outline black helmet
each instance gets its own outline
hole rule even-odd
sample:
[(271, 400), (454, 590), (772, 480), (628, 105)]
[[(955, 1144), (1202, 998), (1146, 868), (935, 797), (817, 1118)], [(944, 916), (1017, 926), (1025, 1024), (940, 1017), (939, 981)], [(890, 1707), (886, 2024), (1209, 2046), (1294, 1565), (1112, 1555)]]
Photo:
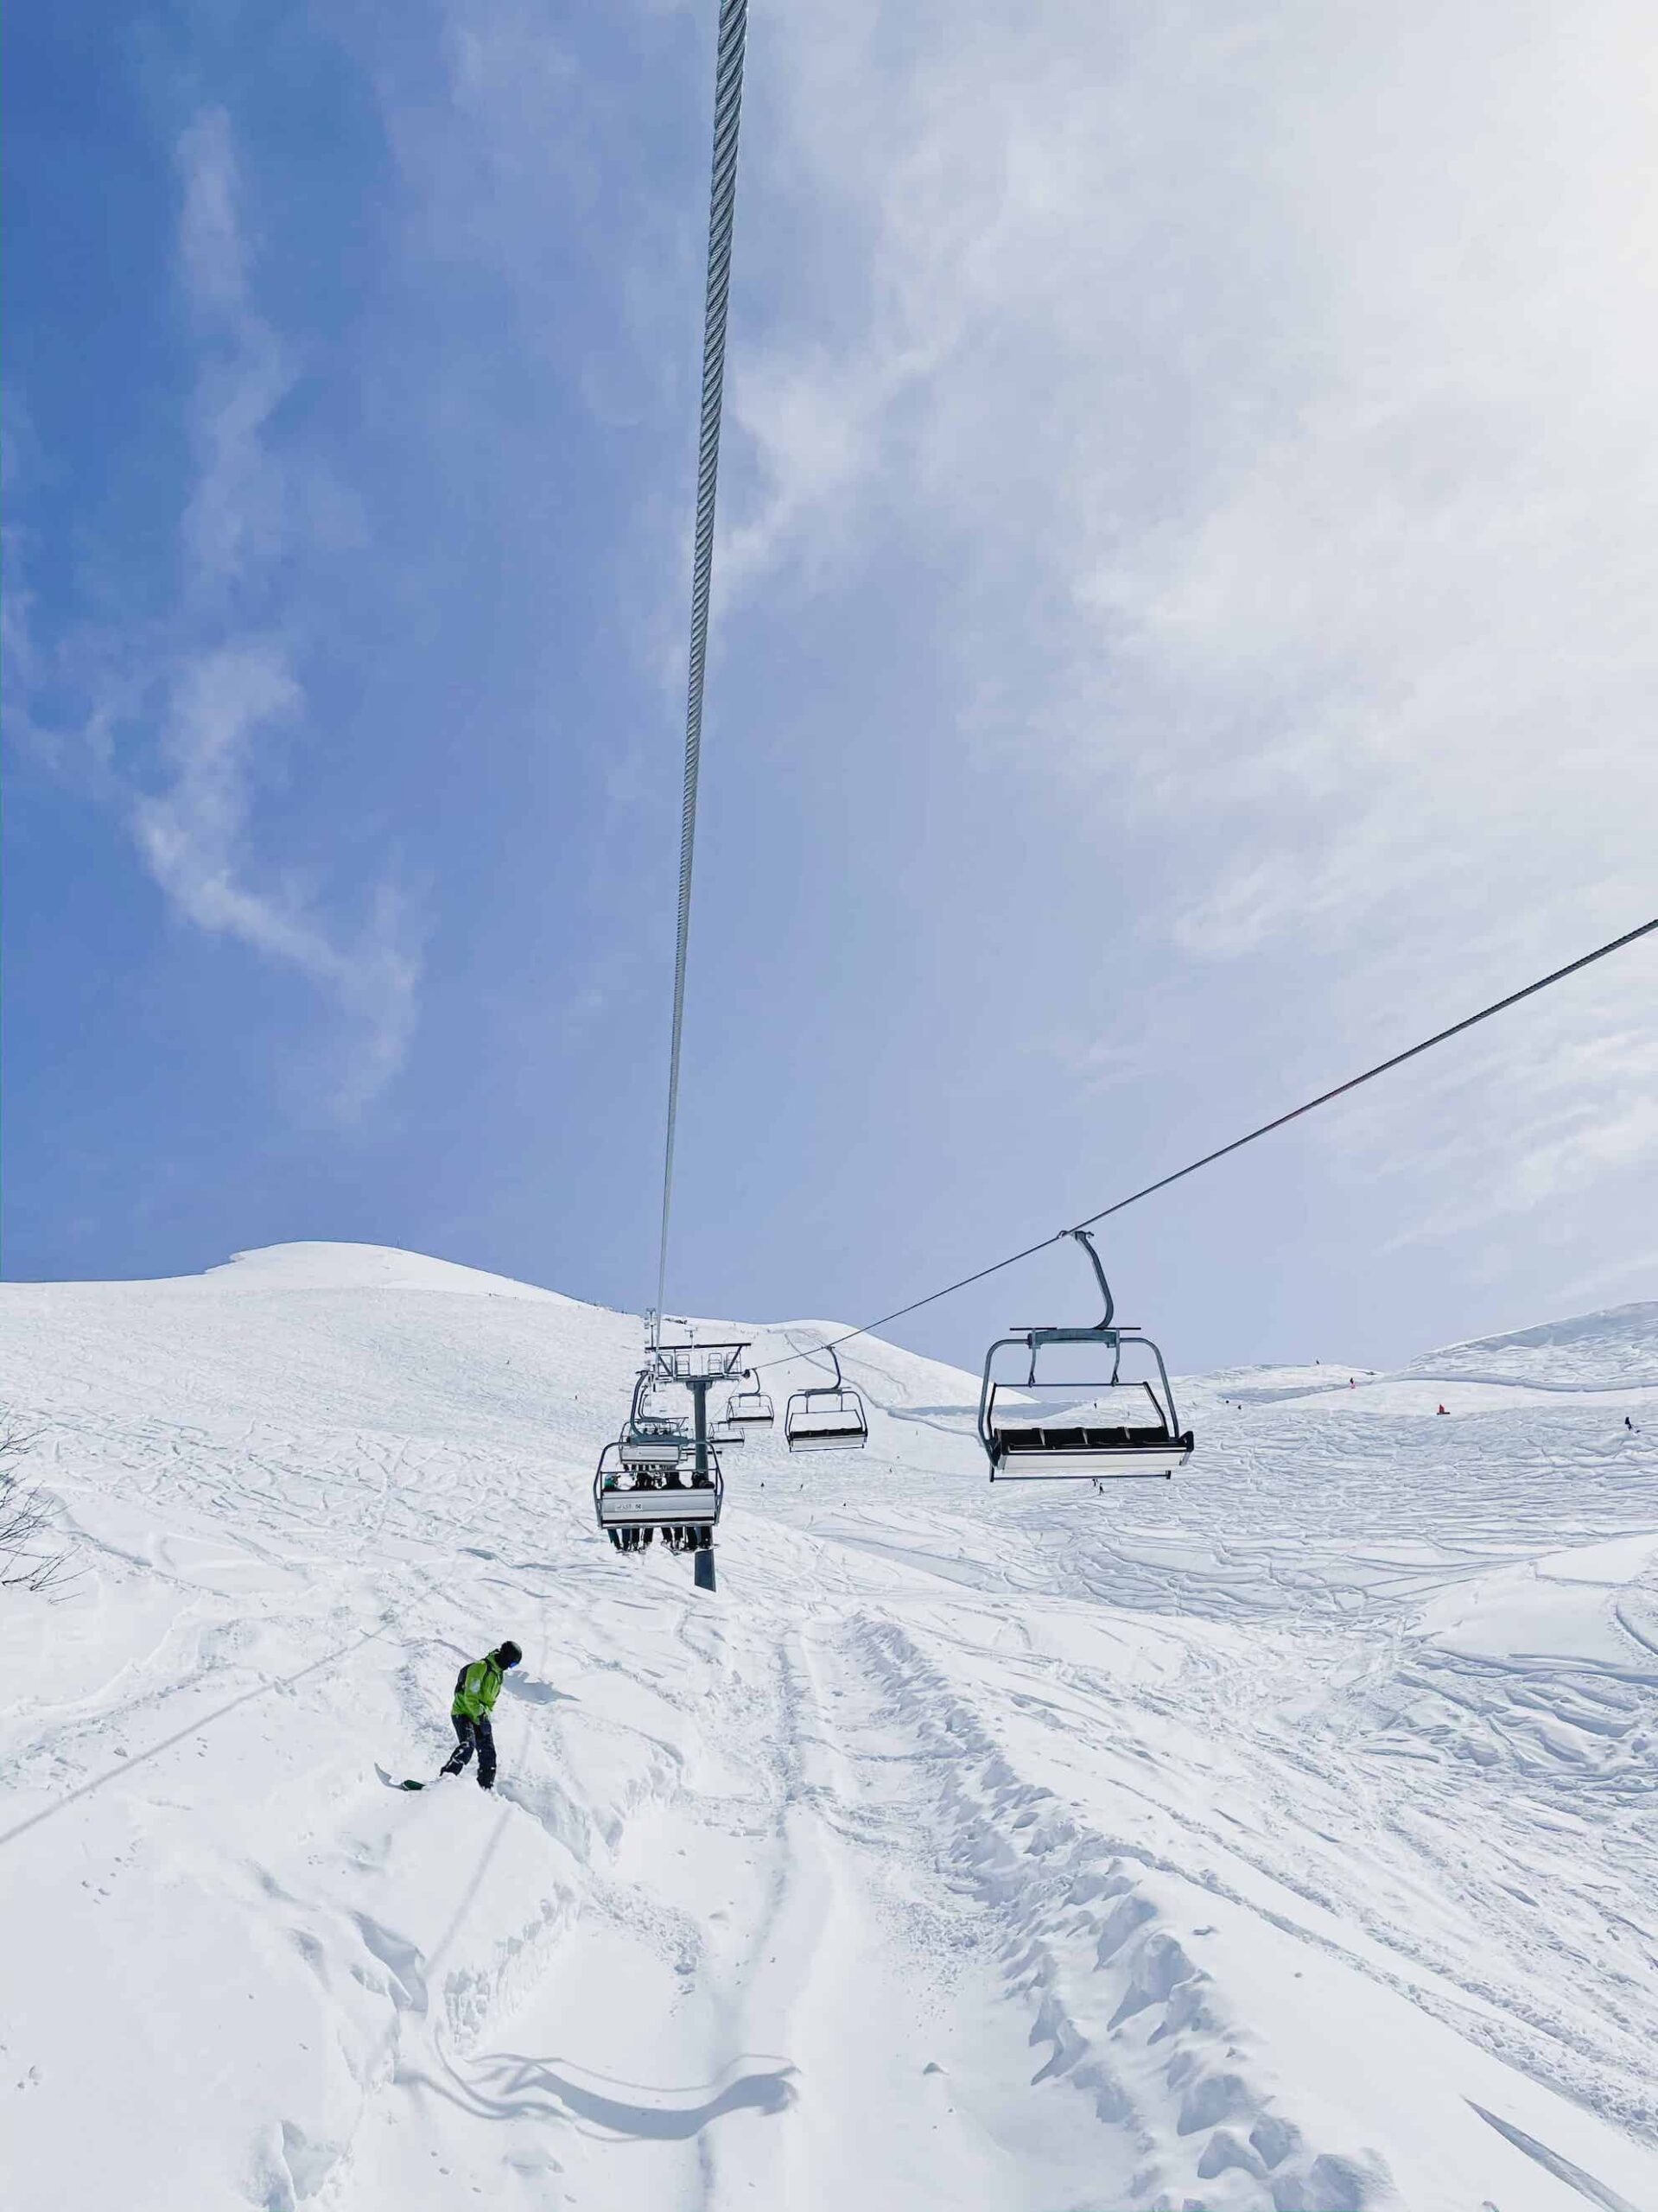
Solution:
[(507, 1639), (501, 1643), (495, 1656), (504, 1669), (509, 1669), (516, 1666), (521, 1662), (523, 1656), (521, 1649), (514, 1640)]

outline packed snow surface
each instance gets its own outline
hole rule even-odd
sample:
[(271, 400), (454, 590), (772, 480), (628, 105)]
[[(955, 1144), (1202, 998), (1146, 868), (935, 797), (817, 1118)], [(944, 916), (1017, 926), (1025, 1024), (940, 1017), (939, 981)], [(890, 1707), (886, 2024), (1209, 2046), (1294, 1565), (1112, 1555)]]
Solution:
[[(715, 1595), (662, 1548), (622, 1559), (593, 1526), (592, 1465), (622, 1413), (639, 1342), (632, 1319), (400, 1251), (313, 1244), (249, 1255), (198, 1280), (0, 1289), (6, 1419), (79, 1544), (79, 1579), (60, 1594), (1, 1589), (0, 2202), (19, 2212), (404, 2212), (476, 2204), (614, 2212), (1653, 2212), (1658, 2206), (1658, 1306), (1631, 1306), (1439, 1354), (1392, 1376), (1326, 1364), (1196, 1378), (1180, 1389), (1199, 1449), (1173, 1483), (988, 1485), (971, 1434), (972, 1377), (868, 1340), (846, 1363), (873, 1410), (867, 1452), (791, 1460), (777, 1438), (730, 1451)], [(405, 1796), (378, 1778), (435, 1773), (457, 1666), (510, 1634), (527, 1655), (497, 1709), (502, 1783), (492, 1798), (465, 1777)], [(750, 1330), (763, 1361), (823, 1340), (820, 1323)], [(810, 1372), (772, 1371), (778, 1402)]]

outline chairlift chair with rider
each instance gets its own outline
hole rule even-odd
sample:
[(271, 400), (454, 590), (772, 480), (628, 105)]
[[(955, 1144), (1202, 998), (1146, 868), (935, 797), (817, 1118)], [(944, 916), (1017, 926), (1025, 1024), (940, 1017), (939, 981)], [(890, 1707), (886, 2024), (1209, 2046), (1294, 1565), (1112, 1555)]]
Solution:
[[(1098, 1255), (1087, 1230), (1068, 1231), (1086, 1251), (1104, 1300), (1103, 1319), (1092, 1327), (1024, 1326), (993, 1344), (986, 1356), (977, 1418), (978, 1434), (988, 1459), (991, 1480), (1058, 1478), (1170, 1478), (1192, 1454), (1194, 1435), (1180, 1429), (1167, 1371), (1157, 1345), (1134, 1328), (1114, 1326), (1115, 1302)], [(1064, 1364), (1084, 1367), (1090, 1349), (1100, 1373), (1078, 1379), (1051, 1373), (1054, 1350), (1063, 1346), (1072, 1355)], [(997, 1373), (998, 1356), (1015, 1345), (1026, 1353), (1024, 1377), (1015, 1380)], [(1124, 1352), (1148, 1354), (1156, 1376), (1124, 1376)]]
[(723, 1478), (717, 1458), (711, 1450), (706, 1452), (706, 1474), (699, 1478), (696, 1471), (694, 1446), (675, 1465), (671, 1483), (663, 1472), (630, 1468), (620, 1440), (613, 1440), (603, 1447), (594, 1479), (593, 1491), (597, 1524), (605, 1531), (647, 1529), (712, 1529), (718, 1522), (723, 1498)]
[(867, 1441), (868, 1424), (864, 1402), (857, 1389), (844, 1382), (835, 1348), (831, 1344), (825, 1346), (835, 1366), (835, 1383), (804, 1389), (792, 1394), (786, 1403), (784, 1435), (790, 1451), (861, 1448)]

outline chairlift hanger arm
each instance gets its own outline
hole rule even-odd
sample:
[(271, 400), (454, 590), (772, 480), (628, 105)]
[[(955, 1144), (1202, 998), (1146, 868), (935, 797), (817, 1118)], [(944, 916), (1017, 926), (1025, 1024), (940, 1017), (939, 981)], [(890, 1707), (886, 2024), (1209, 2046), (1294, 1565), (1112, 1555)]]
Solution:
[(1115, 1313), (1115, 1301), (1099, 1255), (1092, 1237), (1086, 1227), (1078, 1226), (1065, 1232), (1083, 1248), (1090, 1262), (1104, 1304), (1102, 1319), (1098, 1325), (1102, 1332), (1110, 1330)]

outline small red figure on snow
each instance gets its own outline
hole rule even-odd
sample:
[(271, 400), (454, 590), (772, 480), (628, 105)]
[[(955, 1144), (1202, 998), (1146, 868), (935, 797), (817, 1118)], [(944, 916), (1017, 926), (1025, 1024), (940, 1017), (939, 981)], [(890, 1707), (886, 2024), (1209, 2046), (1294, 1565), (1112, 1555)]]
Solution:
[(1442, 1402), (1437, 1408), (1437, 1413), (1440, 1415), (1447, 1414), (1448, 1410)]

